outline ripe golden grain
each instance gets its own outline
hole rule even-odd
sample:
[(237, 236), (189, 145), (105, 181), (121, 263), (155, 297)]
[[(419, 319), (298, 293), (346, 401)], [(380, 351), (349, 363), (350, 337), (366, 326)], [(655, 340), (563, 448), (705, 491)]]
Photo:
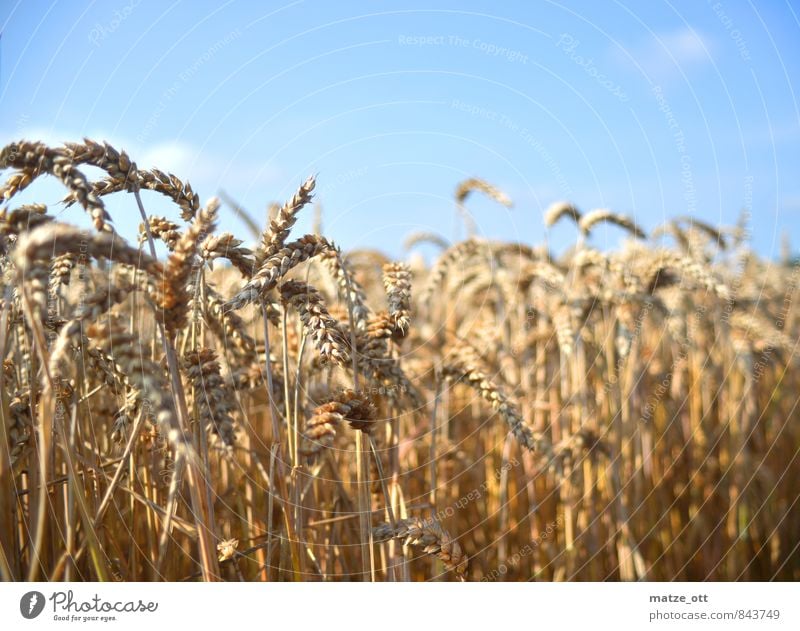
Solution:
[[(798, 386), (798, 267), (759, 258), (742, 242), (743, 226), (718, 228), (686, 217), (667, 224), (677, 237), (673, 248), (660, 245), (628, 218), (602, 209), (583, 215), (568, 203), (555, 204), (544, 217), (548, 226), (568, 216), (588, 235), (601, 222), (612, 222), (638, 238), (608, 251), (587, 247), (586, 238), (557, 256), (544, 247), (471, 238), (451, 244), (434, 235), (414, 236), (410, 245), (427, 240), (442, 250), (433, 264), (394, 262), (371, 247), (345, 254), (319, 233), (296, 238), (292, 230), (316, 187), (310, 177), (249, 242), (216, 229), (218, 202), (202, 207), (189, 183), (157, 169), (140, 170), (124, 151), (89, 139), (55, 148), (26, 140), (0, 149), (4, 179), (0, 212), (0, 340), (4, 353), (0, 381), (0, 576), (4, 580), (456, 580), (800, 580), (796, 548), (800, 514), (791, 510), (800, 495)], [(143, 252), (152, 245), (143, 225), (132, 244), (113, 231), (101, 197), (150, 190), (168, 197), (185, 223), (150, 215), (148, 232), (168, 246), (164, 263)], [(97, 230), (79, 230), (36, 203), (11, 208), (9, 201), (45, 174), (54, 175), (90, 216)], [(461, 206), (475, 190), (509, 206), (507, 195), (475, 177), (459, 184), (455, 201)], [(82, 164), (103, 169), (102, 179), (92, 183), (78, 170)]]

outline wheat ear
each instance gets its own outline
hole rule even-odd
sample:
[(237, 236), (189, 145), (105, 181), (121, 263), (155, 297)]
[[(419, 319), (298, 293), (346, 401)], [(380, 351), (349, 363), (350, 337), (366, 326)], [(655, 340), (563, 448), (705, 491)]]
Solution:
[(594, 226), (600, 223), (610, 223), (619, 227), (630, 233), (631, 235), (640, 239), (646, 239), (646, 234), (636, 224), (632, 219), (624, 215), (618, 214), (606, 209), (596, 209), (591, 211), (582, 217), (579, 222), (579, 226), (581, 230), (585, 235), (589, 234)]
[(329, 313), (319, 292), (307, 283), (291, 280), (283, 283), (280, 287), (280, 292), (283, 302), (290, 305), (296, 310), (307, 333), (314, 341), (323, 361), (342, 365), (348, 360), (347, 344), (343, 333), (338, 323)]
[(369, 433), (374, 425), (377, 414), (376, 409), (364, 393), (351, 389), (345, 389), (338, 393), (328, 402), (316, 407), (306, 423), (304, 433), (306, 442), (301, 452), (307, 455), (316, 455), (324, 448), (328, 448), (332, 446), (338, 426), (344, 422), (349, 423), (353, 429)]
[(227, 304), (227, 308), (240, 309), (249, 304), (255, 303), (265, 298), (267, 293), (276, 286), (280, 279), (293, 268), (303, 262), (325, 251), (335, 249), (334, 245), (325, 239), (315, 235), (305, 235), (304, 237), (288, 244), (266, 259), (258, 271)]
[(453, 571), (460, 580), (464, 581), (468, 567), (468, 559), (455, 539), (435, 520), (414, 517), (400, 520), (394, 525), (387, 523), (380, 524), (373, 529), (373, 534), (376, 541), (383, 541), (394, 539), (402, 541), (404, 545), (409, 545), (422, 548), (425, 553), (435, 556), (440, 559), (448, 570)]
[(403, 337), (408, 330), (410, 323), (411, 291), (411, 271), (408, 265), (403, 263), (390, 263), (383, 266), (383, 282), (387, 297), (388, 313), (392, 319), (395, 327)]
[(271, 220), (269, 226), (262, 235), (261, 240), (255, 254), (255, 263), (257, 268), (262, 266), (265, 261), (283, 247), (291, 229), (296, 222), (299, 211), (312, 200), (315, 186), (315, 178), (311, 175), (299, 188), (292, 197), (278, 210), (276, 218)]
[(204, 348), (186, 353), (182, 362), (184, 370), (193, 387), (194, 399), (199, 412), (199, 419), (201, 423), (219, 437), (226, 446), (232, 446), (235, 441), (235, 424), (231, 413), (235, 408), (235, 404), (226, 391), (216, 354), (212, 349)]
[(483, 367), (482, 362), (476, 352), (467, 345), (457, 345), (450, 354), (443, 367), (443, 375), (447, 378), (465, 383), (477, 391), (480, 396), (500, 415), (507, 424), (517, 441), (525, 448), (543, 458), (550, 459), (553, 454), (552, 444), (543, 434), (533, 431), (525, 422), (521, 414), (499, 387), (491, 379)]
[[(91, 217), (97, 231), (111, 231), (111, 218), (106, 211), (102, 201), (93, 191), (86, 177), (75, 165), (66, 151), (51, 148), (40, 142), (21, 141), (7, 145), (0, 152), (0, 168), (14, 167), (26, 173), (28, 184), (42, 174), (48, 173), (59, 179), (70, 191), (74, 199), (81, 204)], [(22, 187), (17, 182), (17, 189), (9, 188), (8, 184), (0, 190), (0, 194), (7, 199)]]
[(214, 227), (220, 202), (213, 197), (197, 215), (190, 226), (177, 242), (174, 251), (169, 257), (165, 270), (162, 288), (159, 298), (159, 305), (163, 310), (164, 325), (167, 333), (172, 337), (186, 325), (191, 306), (192, 296), (188, 286), (192, 280), (192, 271), (196, 266), (196, 256), (200, 242)]

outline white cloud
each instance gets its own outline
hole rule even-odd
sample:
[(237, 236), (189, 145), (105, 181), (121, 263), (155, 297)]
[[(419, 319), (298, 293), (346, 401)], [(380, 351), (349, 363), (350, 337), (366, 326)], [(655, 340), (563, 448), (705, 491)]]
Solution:
[(77, 142), (87, 137), (101, 141), (107, 141), (116, 147), (127, 146), (118, 138), (114, 139), (99, 131), (92, 133), (81, 133), (64, 129), (59, 129), (36, 126), (29, 127), (25, 126), (13, 129), (7, 128), (0, 130), (0, 142), (4, 145), (8, 143), (21, 140), (40, 141), (51, 146), (57, 146), (67, 142)]
[(179, 142), (163, 142), (152, 146), (144, 151), (136, 161), (139, 168), (158, 168), (163, 171), (179, 174), (186, 174), (189, 169), (197, 164), (197, 155), (187, 144)]
[(680, 76), (681, 72), (688, 74), (693, 69), (711, 63), (713, 44), (710, 39), (687, 26), (674, 31), (653, 34), (646, 41), (630, 46), (625, 53), (617, 51), (616, 56), (627, 65), (636, 64), (652, 81), (665, 81)]
[(100, 129), (89, 133), (81, 133), (69, 130), (32, 126), (11, 130), (0, 130), (0, 146), (22, 139), (42, 141), (51, 146), (57, 146), (66, 142), (79, 141), (85, 136), (95, 140), (108, 142), (116, 148), (127, 151), (138, 167), (144, 169), (157, 168), (163, 171), (173, 173), (182, 179), (191, 182), (194, 189), (200, 193), (202, 199), (212, 196), (221, 186), (238, 195), (242, 189), (283, 186), (283, 172), (259, 162), (248, 161), (245, 157), (230, 158), (207, 145), (201, 150), (190, 142), (179, 140), (169, 140), (158, 142), (140, 143), (120, 135), (109, 134)]
[(800, 208), (800, 196), (793, 195), (782, 197), (779, 202), (779, 212), (789, 212), (796, 213)]
[(282, 172), (278, 169), (267, 166), (260, 162), (252, 162), (239, 158), (230, 158), (207, 147), (201, 150), (189, 143), (175, 140), (153, 144), (141, 153), (141, 158), (137, 159), (137, 165), (141, 168), (158, 168), (189, 180), (202, 195), (207, 190), (209, 195), (214, 194), (220, 186), (234, 193), (255, 187), (281, 185)]
[[(61, 128), (57, 129), (33, 126), (14, 129), (0, 129), (0, 146), (23, 139), (43, 141), (50, 146), (58, 146), (66, 142), (79, 141), (85, 136), (100, 141), (106, 141), (118, 149), (127, 151), (140, 169), (158, 168), (163, 171), (173, 173), (184, 181), (189, 181), (203, 203), (223, 188), (235, 199), (243, 202), (254, 198), (253, 207), (279, 197), (281, 191), (285, 191), (288, 177), (284, 172), (265, 164), (262, 160), (249, 160), (246, 155), (230, 156), (207, 145), (201, 150), (195, 144), (177, 140), (142, 144), (98, 130), (83, 134)], [(76, 207), (65, 207), (60, 204), (65, 192), (63, 185), (54, 178), (39, 178), (34, 185), (20, 193), (14, 200), (14, 205), (41, 201), (49, 206), (50, 211), (66, 222), (84, 227), (91, 225), (86, 214)], [(139, 213), (131, 212), (130, 198), (123, 195), (112, 195), (104, 200), (120, 234), (129, 239), (136, 239)], [(148, 212), (177, 218), (177, 210), (163, 198), (151, 194), (145, 201)], [(241, 234), (247, 234), (246, 229), (236, 224), (232, 214), (227, 210), (222, 213), (220, 227), (224, 230), (232, 229)], [(91, 179), (100, 178), (104, 174), (92, 167), (83, 171)]]
[(665, 48), (674, 59), (676, 63), (682, 66), (697, 63), (702, 63), (710, 60), (709, 44), (695, 31), (687, 27), (680, 30), (660, 36), (661, 42), (661, 51)]

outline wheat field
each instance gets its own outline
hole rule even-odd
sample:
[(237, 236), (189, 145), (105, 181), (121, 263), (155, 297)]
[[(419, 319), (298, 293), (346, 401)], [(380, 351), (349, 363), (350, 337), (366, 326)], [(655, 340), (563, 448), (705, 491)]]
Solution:
[[(2, 274), (0, 405), (0, 576), (3, 580), (132, 581), (347, 581), (800, 580), (800, 437), (797, 298), (800, 269), (791, 260), (765, 261), (748, 247), (746, 224), (717, 227), (679, 216), (648, 236), (633, 219), (602, 208), (585, 212), (564, 201), (544, 213), (545, 225), (573, 224), (576, 245), (558, 256), (544, 244), (499, 242), (476, 235), (469, 209), (471, 196), (483, 195), (508, 208), (513, 201), (496, 186), (476, 177), (454, 184), (453, 210), (464, 219), (468, 237), (453, 244), (438, 234), (408, 234), (406, 261), (395, 261), (374, 250), (342, 251), (318, 226), (307, 236), (292, 230), (300, 213), (313, 213), (315, 178), (304, 181), (290, 200), (272, 206), (268, 223), (243, 236), (219, 231), (221, 201), (202, 201), (189, 183), (157, 169), (140, 169), (124, 151), (88, 139), (56, 147), (24, 140), (1, 149), (0, 251)], [(66, 214), (39, 204), (15, 205), (15, 195), (46, 175), (64, 184)], [(125, 196), (131, 212), (142, 216), (139, 235), (118, 235), (103, 200), (110, 195)], [(626, 235), (615, 251), (593, 249), (591, 235), (603, 223)], [(173, 220), (146, 212), (153, 195), (167, 196), (177, 206)], [(68, 221), (80, 208), (90, 215), (93, 230), (79, 229)], [(430, 266), (417, 253), (420, 245), (440, 251)]]

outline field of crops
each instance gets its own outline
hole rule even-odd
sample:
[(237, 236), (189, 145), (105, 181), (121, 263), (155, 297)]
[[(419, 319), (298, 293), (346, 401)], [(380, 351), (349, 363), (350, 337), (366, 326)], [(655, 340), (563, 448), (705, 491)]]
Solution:
[[(1, 150), (0, 265), (2, 269), (0, 406), (0, 575), (3, 580), (252, 581), (800, 580), (800, 436), (797, 299), (800, 270), (791, 260), (765, 261), (748, 248), (746, 224), (716, 227), (681, 216), (648, 236), (630, 217), (556, 202), (543, 216), (544, 224), (573, 223), (576, 245), (557, 255), (544, 244), (498, 242), (474, 235), (469, 209), (472, 196), (484, 195), (507, 207), (513, 200), (492, 184), (476, 178), (454, 183), (453, 211), (464, 218), (469, 238), (455, 244), (436, 234), (408, 234), (406, 261), (390, 260), (378, 250), (342, 251), (322, 229), (304, 236), (293, 229), (299, 213), (313, 213), (315, 180), (311, 177), (246, 236), (220, 231), (220, 201), (203, 199), (178, 175), (138, 168), (126, 152), (90, 140), (56, 147), (23, 140)], [(15, 195), (46, 175), (64, 183), (66, 212), (16, 202)], [(139, 235), (119, 235), (103, 201), (108, 195), (125, 196), (142, 221)], [(625, 236), (615, 251), (594, 250), (590, 233), (603, 223)], [(147, 207), (156, 194), (176, 203), (173, 218), (149, 215)], [(82, 210), (91, 216), (93, 231), (69, 224)], [(417, 253), (422, 244), (441, 251), (430, 265)]]

